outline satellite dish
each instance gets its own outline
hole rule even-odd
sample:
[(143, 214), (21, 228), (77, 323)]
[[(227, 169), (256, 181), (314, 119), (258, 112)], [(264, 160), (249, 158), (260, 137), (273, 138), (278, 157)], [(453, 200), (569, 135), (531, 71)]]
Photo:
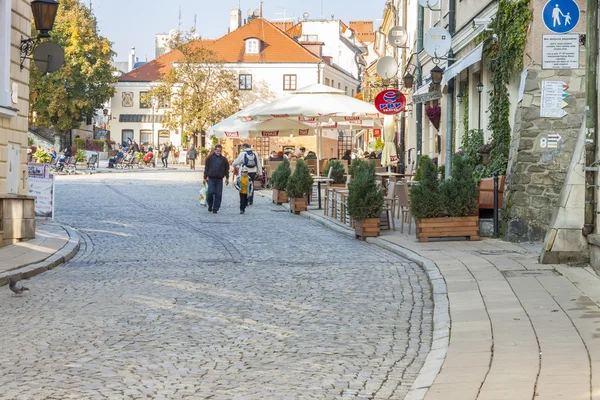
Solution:
[(443, 28), (439, 27), (435, 27), (430, 30), (426, 35), (424, 39), (424, 48), (427, 54), (433, 57), (442, 57), (448, 54), (452, 44), (452, 40), (451, 36), (448, 31)]
[(259, 17), (260, 15), (260, 11), (259, 9), (255, 9), (253, 12), (254, 17)]
[(395, 26), (390, 29), (388, 36), (388, 40), (391, 45), (397, 48), (404, 47), (408, 39), (408, 35), (406, 31), (407, 30), (400, 26)]
[(247, 16), (250, 17), (252, 17), (254, 13), (254, 10), (253, 9), (249, 9), (247, 12)]
[(438, 4), (439, 0), (418, 0), (419, 5), (420, 5), (423, 7), (431, 9), (431, 8), (436, 6)]
[(61, 68), (65, 61), (63, 48), (55, 42), (47, 41), (38, 45), (34, 51), (33, 56), (34, 63), (39, 70), (45, 73), (49, 73), (54, 72)]
[(384, 56), (378, 60), (376, 67), (376, 71), (379, 76), (383, 79), (390, 79), (396, 76), (398, 72), (398, 66), (396, 61), (393, 57), (389, 56)]
[(305, 21), (309, 19), (309, 14), (308, 12), (304, 12), (303, 14), (303, 18)]

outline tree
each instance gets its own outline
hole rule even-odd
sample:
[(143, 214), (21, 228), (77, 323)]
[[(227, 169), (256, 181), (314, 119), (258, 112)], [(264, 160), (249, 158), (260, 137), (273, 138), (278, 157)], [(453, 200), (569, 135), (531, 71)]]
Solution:
[(151, 91), (151, 95), (163, 102), (170, 103), (165, 113), (164, 126), (171, 130), (182, 129), (182, 136), (191, 135), (197, 141), (197, 135), (205, 132), (207, 128), (226, 118), (239, 110), (239, 93), (236, 76), (233, 72), (227, 70), (218, 54), (204, 47), (200, 41), (196, 40), (185, 43), (180, 38), (176, 43), (176, 51), (180, 53), (180, 61), (164, 77), (162, 83)]
[(55, 148), (59, 152), (61, 135), (65, 134), (70, 130), (79, 127), (82, 121), (93, 116), (114, 94), (113, 84), (117, 82), (113, 74), (114, 68), (111, 63), (111, 59), (114, 54), (109, 40), (99, 34), (96, 19), (91, 10), (77, 0), (61, 0), (55, 22), (54, 29), (50, 32), (51, 40), (59, 44), (65, 50), (65, 65), (54, 73), (44, 74), (31, 63), (30, 76), (30, 110), (36, 113), (35, 124), (40, 127), (51, 128), (55, 131)]

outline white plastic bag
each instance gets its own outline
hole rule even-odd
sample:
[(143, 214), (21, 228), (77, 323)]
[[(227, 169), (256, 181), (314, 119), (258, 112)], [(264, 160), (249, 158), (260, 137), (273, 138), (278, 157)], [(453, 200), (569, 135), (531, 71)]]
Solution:
[(199, 199), (200, 203), (202, 206), (206, 206), (207, 204), (206, 198), (207, 194), (207, 184), (205, 183), (204, 182), (200, 189), (199, 195)]

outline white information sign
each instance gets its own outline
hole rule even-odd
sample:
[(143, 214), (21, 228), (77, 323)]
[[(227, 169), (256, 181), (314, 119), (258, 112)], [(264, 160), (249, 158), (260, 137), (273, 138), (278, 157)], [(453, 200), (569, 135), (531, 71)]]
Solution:
[(542, 94), (540, 112), (540, 117), (551, 118), (561, 118), (568, 114), (562, 109), (568, 104), (563, 100), (568, 96), (565, 92), (569, 85), (561, 81), (542, 81)]
[(49, 174), (49, 164), (39, 164), (31, 163), (28, 164), (29, 172), (28, 177), (29, 195), (36, 197), (34, 208), (36, 217), (40, 217), (54, 219), (54, 176)]
[(542, 69), (575, 69), (579, 68), (579, 59), (580, 55), (579, 48), (579, 35), (575, 34), (566, 34), (564, 35), (543, 35), (543, 44), (542, 48), (543, 54), (543, 60)]

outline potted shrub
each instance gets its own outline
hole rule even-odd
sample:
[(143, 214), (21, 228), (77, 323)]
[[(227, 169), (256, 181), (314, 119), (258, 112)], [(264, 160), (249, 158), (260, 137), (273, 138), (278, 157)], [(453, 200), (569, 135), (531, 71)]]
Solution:
[(51, 155), (44, 149), (40, 147), (39, 147), (31, 156), (33, 160), (34, 160), (38, 163), (48, 164), (51, 163), (52, 159)]
[(441, 114), (441, 107), (438, 105), (432, 105), (434, 106), (427, 105), (425, 108), (425, 112), (427, 116), (437, 131), (439, 129)]
[(311, 177), (309, 168), (303, 160), (297, 160), (296, 167), (294, 173), (289, 177), (287, 185), (287, 192), (290, 202), (290, 211), (298, 215), (302, 211), (307, 211), (307, 201), (305, 196), (312, 188), (313, 182), (313, 178)]
[(410, 193), (411, 213), (416, 219), (416, 234), (418, 239), (423, 242), (427, 241), (433, 237), (468, 237), (472, 240), (479, 240), (479, 219), (477, 215), (477, 185), (472, 175), (472, 168), (465, 156), (453, 156), (451, 178), (440, 185), (436, 168), (432, 160), (426, 159), (422, 166), (422, 178), (419, 184), (412, 187)]
[(415, 172), (414, 180), (419, 182), (422, 178), (423, 165), (427, 162), (427, 160), (431, 161), (430, 157), (427, 155), (422, 155), (419, 157), (419, 161), (416, 173)]
[(327, 170), (326, 172), (326, 176), (329, 176), (329, 170), (331, 170), (331, 179), (334, 179), (330, 186), (339, 187), (345, 187), (345, 176), (344, 178), (345, 172), (344, 165), (340, 161), (336, 160), (331, 160), (328, 164)]
[(288, 181), (291, 174), (291, 170), (289, 161), (285, 158), (278, 166), (273, 173), (271, 180), (273, 187), (273, 202), (279, 205), (288, 202), (288, 197), (286, 191)]
[(375, 237), (379, 235), (380, 231), (380, 215), (384, 206), (384, 197), (381, 189), (376, 186), (375, 163), (359, 160), (353, 162), (353, 175), (352, 180), (349, 184), (348, 205), (348, 213), (354, 219), (355, 237), (363, 240), (367, 237)]

